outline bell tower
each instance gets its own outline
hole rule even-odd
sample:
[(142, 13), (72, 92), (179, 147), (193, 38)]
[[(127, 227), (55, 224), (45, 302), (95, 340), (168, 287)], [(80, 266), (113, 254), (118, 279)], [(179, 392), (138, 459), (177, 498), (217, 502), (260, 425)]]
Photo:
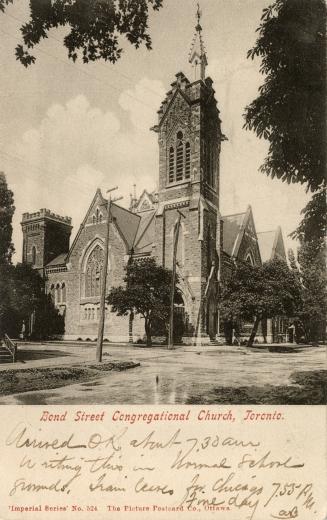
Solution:
[(207, 61), (202, 35), (200, 20), (201, 14), (198, 6), (196, 27), (189, 56), (193, 77), (192, 82), (182, 72), (176, 73), (176, 78), (162, 103), (158, 112), (158, 122), (152, 129), (158, 134), (159, 154), (159, 175), (158, 208), (156, 216), (156, 241), (154, 253), (160, 263), (168, 267), (172, 266), (173, 238), (173, 229), (178, 216), (177, 209), (181, 210), (185, 216), (179, 236), (179, 246), (178, 271), (180, 282), (180, 287), (189, 321), (192, 334), (214, 333), (209, 330), (206, 308), (208, 296), (212, 293), (210, 278), (213, 278), (213, 265), (217, 274), (220, 248), (219, 179), (219, 162), (221, 143), (225, 138), (222, 133), (219, 112), (211, 78), (205, 76)]

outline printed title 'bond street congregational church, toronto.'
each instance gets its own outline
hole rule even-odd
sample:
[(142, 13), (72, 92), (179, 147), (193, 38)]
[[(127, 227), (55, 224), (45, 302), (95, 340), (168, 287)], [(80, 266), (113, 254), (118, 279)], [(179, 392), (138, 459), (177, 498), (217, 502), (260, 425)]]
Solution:
[[(129, 210), (116, 204), (112, 204), (107, 284), (108, 288), (122, 284), (125, 273), (124, 268), (131, 255), (136, 259), (151, 256), (168, 268), (172, 268), (174, 226), (180, 209), (186, 217), (181, 222), (177, 254), (177, 270), (179, 277), (179, 295), (175, 308), (183, 316), (185, 328), (183, 340), (190, 343), (195, 338), (215, 338), (222, 332), (218, 314), (219, 284), (228, 273), (233, 262), (242, 261), (257, 265), (276, 256), (286, 258), (281, 229), (260, 233), (256, 232), (251, 206), (241, 213), (225, 216), (220, 214), (220, 153), (225, 137), (223, 133), (212, 80), (206, 76), (207, 59), (202, 38), (202, 30), (199, 17), (189, 57), (191, 80), (179, 71), (159, 109), (157, 123), (151, 130), (157, 133), (159, 150), (159, 189), (151, 194), (145, 189), (138, 199), (132, 198)], [(104, 245), (107, 223), (107, 208), (106, 201), (98, 188), (74, 240), (70, 246), (71, 222), (70, 217), (62, 217), (46, 209), (31, 213), (24, 213), (22, 219), (23, 241), (23, 262), (31, 263), (45, 278), (47, 289), (65, 319), (65, 339), (95, 339), (97, 335), (104, 256)], [(119, 317), (106, 308), (104, 337), (110, 340), (126, 341), (132, 336), (134, 341), (144, 336), (144, 321), (138, 318)], [(275, 324), (268, 320), (264, 334), (271, 342), (278, 331)]]

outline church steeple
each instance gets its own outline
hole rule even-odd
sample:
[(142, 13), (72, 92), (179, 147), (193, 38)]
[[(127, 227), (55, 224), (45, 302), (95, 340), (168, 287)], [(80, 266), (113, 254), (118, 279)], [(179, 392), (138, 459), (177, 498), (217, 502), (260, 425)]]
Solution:
[(194, 81), (201, 79), (201, 80), (205, 81), (205, 69), (208, 64), (204, 44), (202, 38), (202, 28), (200, 23), (201, 15), (200, 7), (198, 2), (196, 16), (197, 20), (197, 24), (195, 28), (196, 31), (193, 39), (189, 56), (189, 62), (194, 70)]

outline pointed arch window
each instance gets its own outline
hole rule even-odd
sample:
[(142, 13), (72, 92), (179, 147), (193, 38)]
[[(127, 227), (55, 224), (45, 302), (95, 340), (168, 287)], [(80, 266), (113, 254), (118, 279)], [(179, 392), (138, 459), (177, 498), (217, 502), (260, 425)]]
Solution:
[(168, 182), (170, 183), (183, 181), (185, 179), (189, 179), (191, 172), (191, 152), (190, 143), (187, 141), (185, 142), (184, 136), (182, 131), (178, 131), (175, 138), (174, 146), (170, 146), (168, 156)]
[(64, 282), (63, 281), (61, 288), (61, 299), (62, 303), (66, 303), (66, 286)]
[(104, 251), (98, 244), (93, 250), (89, 256), (86, 266), (85, 277), (85, 296), (100, 296), (103, 273)]
[(184, 161), (184, 156), (183, 136), (182, 132), (178, 132), (177, 135), (176, 157), (176, 181), (179, 181), (183, 179)]
[(32, 265), (35, 266), (36, 262), (36, 248), (34, 245), (32, 248)]
[(188, 179), (190, 178), (190, 143), (188, 142), (186, 142), (185, 147), (185, 178)]
[(245, 259), (246, 263), (248, 263), (253, 266), (255, 265), (255, 263), (253, 255), (251, 251), (250, 250), (247, 254)]
[(55, 303), (57, 304), (61, 303), (61, 288), (59, 283), (57, 283), (55, 289)]
[(175, 161), (174, 152), (174, 148), (171, 146), (169, 150), (169, 183), (173, 182), (174, 180)]

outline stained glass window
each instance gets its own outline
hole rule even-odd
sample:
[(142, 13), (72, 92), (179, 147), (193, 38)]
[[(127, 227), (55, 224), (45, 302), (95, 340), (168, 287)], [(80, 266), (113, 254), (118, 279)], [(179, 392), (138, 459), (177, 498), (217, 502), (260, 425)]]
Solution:
[(90, 255), (87, 262), (86, 269), (85, 292), (85, 296), (99, 296), (101, 289), (103, 268), (104, 256), (103, 250), (98, 244), (93, 250)]

